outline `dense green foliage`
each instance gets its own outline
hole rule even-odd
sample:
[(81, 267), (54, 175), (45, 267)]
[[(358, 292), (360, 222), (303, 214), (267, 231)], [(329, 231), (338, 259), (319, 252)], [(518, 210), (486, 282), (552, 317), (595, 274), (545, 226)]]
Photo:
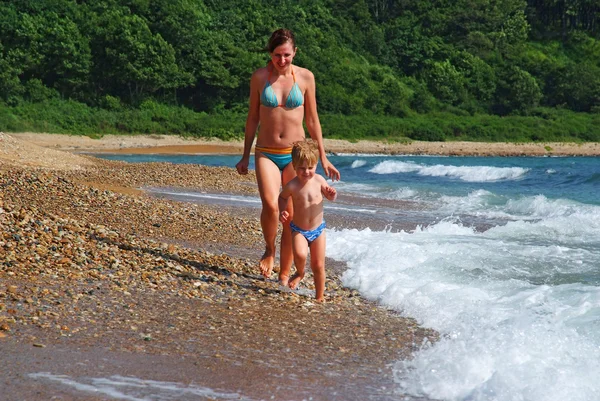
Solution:
[(521, 141), (538, 140), (600, 141), (600, 39), (598, 33), (600, 0), (506, 0), (488, 1), (466, 0), (298, 0), (294, 1), (252, 0), (88, 0), (0, 0), (0, 130), (9, 131), (25, 130), (87, 134), (122, 133), (162, 133), (230, 138), (242, 136), (251, 73), (269, 59), (264, 47), (271, 32), (282, 25), (295, 31), (299, 49), (295, 62), (312, 70), (316, 77), (319, 109), (326, 137), (355, 139), (363, 137), (392, 139)]
[[(402, 117), (371, 115), (349, 116), (338, 114), (325, 114), (320, 117), (327, 138), (354, 140), (364, 139), (393, 141), (421, 140), (426, 141), (453, 141), (520, 142), (543, 141), (576, 142), (599, 141), (600, 114), (574, 112), (562, 109), (536, 108), (530, 116), (458, 115), (447, 112), (435, 112)], [(215, 113), (195, 112), (183, 106), (170, 106), (150, 101), (143, 102), (138, 108), (115, 111), (92, 107), (75, 101), (53, 100), (45, 103), (26, 103), (9, 108), (0, 108), (0, 131), (13, 132), (35, 132), (72, 133), (94, 136), (106, 134), (174, 134), (199, 137), (215, 137), (226, 140), (239, 138), (242, 134), (246, 117), (245, 113), (226, 111)]]

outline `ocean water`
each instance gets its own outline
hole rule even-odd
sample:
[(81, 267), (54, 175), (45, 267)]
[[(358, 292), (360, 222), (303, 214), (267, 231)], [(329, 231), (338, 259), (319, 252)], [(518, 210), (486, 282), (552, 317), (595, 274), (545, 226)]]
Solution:
[[(415, 318), (422, 325), (440, 332), (439, 341), (423, 343), (410, 360), (398, 360), (393, 369), (398, 393), (438, 400), (560, 401), (569, 400), (586, 401), (597, 400), (600, 387), (600, 158), (542, 157), (447, 157), (336, 155), (329, 158), (341, 171), (342, 181), (334, 184), (340, 193), (364, 200), (365, 207), (357, 209), (362, 213), (375, 213), (390, 220), (411, 219), (414, 227), (404, 230), (344, 229), (328, 228), (327, 256), (347, 263), (348, 269), (343, 276), (344, 285), (360, 290), (363, 296)], [(238, 156), (155, 156), (152, 161), (234, 166)], [(117, 155), (120, 160), (147, 161), (144, 155)], [(188, 200), (200, 195), (187, 192), (176, 192)], [(384, 213), (375, 206), (380, 199), (385, 201)]]

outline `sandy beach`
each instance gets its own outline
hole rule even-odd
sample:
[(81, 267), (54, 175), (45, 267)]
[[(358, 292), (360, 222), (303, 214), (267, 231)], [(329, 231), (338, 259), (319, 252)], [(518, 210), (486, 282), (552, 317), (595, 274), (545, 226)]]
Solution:
[[(497, 156), (600, 156), (600, 143), (508, 143), (460, 142), (427, 142), (413, 141), (409, 143), (397, 143), (366, 141), (350, 142), (341, 140), (325, 139), (326, 151), (334, 153), (363, 153), (433, 155)], [(241, 154), (243, 147), (243, 141), (229, 141), (186, 138), (175, 136), (150, 135), (126, 136), (107, 135), (97, 139), (81, 136), (52, 134), (18, 133), (11, 136), (47, 148), (79, 152), (141, 153), (197, 154), (210, 153), (233, 154)]]
[[(242, 143), (153, 136), (91, 138), (65, 135), (0, 133), (0, 253), (0, 351), (4, 357), (0, 369), (3, 392), (13, 399), (103, 400), (115, 398), (85, 386), (97, 378), (117, 382), (123, 377), (143, 381), (152, 395), (165, 385), (189, 395), (178, 399), (198, 399), (197, 394), (210, 394), (215, 400), (235, 395), (245, 399), (398, 400), (390, 364), (406, 357), (425, 341), (435, 341), (437, 334), (420, 326), (412, 319), (376, 306), (341, 285), (340, 278), (344, 265), (327, 260), (327, 304), (315, 304), (310, 295), (312, 276), (305, 279), (302, 291), (292, 292), (260, 277), (256, 264), (263, 251), (258, 209), (194, 204), (154, 198), (139, 188), (155, 186), (184, 187), (210, 193), (257, 195), (254, 175), (240, 176), (233, 169), (158, 163), (126, 163), (97, 159), (85, 154), (94, 152), (197, 153), (241, 153)], [(598, 144), (521, 144), (431, 143), (389, 144), (366, 142), (327, 141), (327, 150), (336, 153), (377, 153), (511, 155), (599, 155)], [(339, 228), (360, 228), (372, 223), (339, 218), (327, 221)]]

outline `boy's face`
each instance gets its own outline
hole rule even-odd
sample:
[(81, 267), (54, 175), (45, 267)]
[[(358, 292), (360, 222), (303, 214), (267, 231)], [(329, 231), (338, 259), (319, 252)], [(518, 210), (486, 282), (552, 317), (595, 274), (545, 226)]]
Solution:
[(305, 161), (301, 162), (297, 165), (295, 170), (297, 175), (301, 182), (306, 182), (315, 176), (316, 172), (316, 164), (312, 165)]

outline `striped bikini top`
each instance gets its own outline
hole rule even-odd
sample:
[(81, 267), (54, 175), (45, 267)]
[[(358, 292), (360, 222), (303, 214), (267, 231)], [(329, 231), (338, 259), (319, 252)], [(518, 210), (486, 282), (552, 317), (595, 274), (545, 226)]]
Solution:
[(271, 86), (270, 80), (272, 71), (272, 67), (269, 71), (269, 75), (267, 81), (263, 90), (261, 94), (260, 99), (261, 104), (267, 107), (271, 108), (282, 107), (291, 108), (295, 108), (299, 107), (303, 105), (304, 98), (299, 86), (296, 82), (295, 74), (292, 68), (292, 74), (294, 82), (292, 87), (284, 104), (280, 105), (278, 100)]

